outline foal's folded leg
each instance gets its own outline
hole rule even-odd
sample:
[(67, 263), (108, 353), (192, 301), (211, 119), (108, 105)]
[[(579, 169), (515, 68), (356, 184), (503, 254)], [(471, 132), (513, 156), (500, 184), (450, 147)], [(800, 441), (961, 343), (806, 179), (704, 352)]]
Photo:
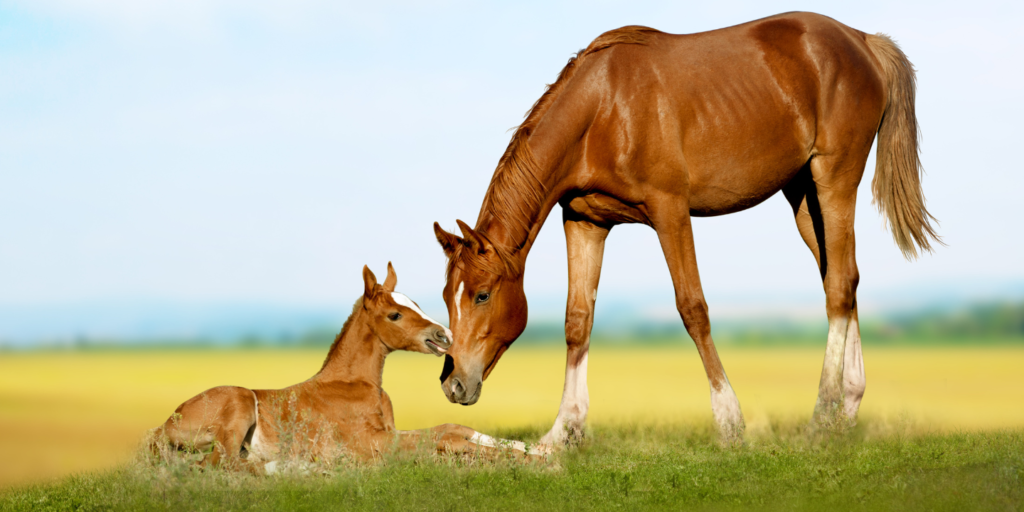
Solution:
[(470, 454), (478, 454), (490, 459), (494, 459), (509, 455), (527, 460), (545, 460), (541, 452), (532, 449), (528, 450), (526, 444), (520, 441), (497, 439), (478, 432), (469, 427), (455, 424), (443, 424), (430, 429), (401, 433), (404, 437), (400, 443), (400, 447), (404, 449), (414, 448), (427, 440), (434, 445), (437, 452), (453, 454), (461, 453)]
[(202, 452), (212, 449), (211, 453), (202, 460), (201, 465), (219, 465), (222, 461), (234, 465), (240, 462), (241, 448), (247, 434), (256, 421), (257, 407), (255, 395), (249, 389), (231, 386), (221, 386), (203, 392), (180, 405), (172, 416), (159, 428), (174, 448), (194, 450)]

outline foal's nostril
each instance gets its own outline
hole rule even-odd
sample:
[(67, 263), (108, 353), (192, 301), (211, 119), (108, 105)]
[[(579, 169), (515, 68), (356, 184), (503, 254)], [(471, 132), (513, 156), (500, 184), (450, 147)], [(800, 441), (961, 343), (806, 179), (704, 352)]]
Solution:
[(436, 339), (441, 342), (441, 344), (445, 345), (449, 345), (450, 341), (442, 330), (436, 330), (434, 334)]

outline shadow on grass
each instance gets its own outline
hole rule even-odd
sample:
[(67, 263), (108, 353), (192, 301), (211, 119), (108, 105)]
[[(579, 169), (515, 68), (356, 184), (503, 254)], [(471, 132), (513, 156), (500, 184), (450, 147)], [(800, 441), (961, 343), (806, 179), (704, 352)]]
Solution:
[[(468, 510), (741, 509), (946, 510), (985, 509), (1018, 510), (1024, 505), (1024, 431), (938, 433), (910, 424), (866, 420), (842, 433), (811, 433), (804, 422), (779, 420), (749, 432), (743, 446), (722, 447), (711, 424), (630, 424), (593, 426), (579, 447), (555, 455), (549, 465), (524, 465), (504, 460), (485, 462), (464, 457), (440, 457), (424, 452), (392, 457), (376, 465), (336, 464), (323, 471), (292, 472), (268, 477), (220, 470), (200, 470), (188, 464), (133, 464), (113, 471), (75, 476), (58, 482), (10, 490), (0, 493), (0, 509), (7, 510), (257, 510), (328, 509), (362, 510), (395, 509)], [(547, 429), (541, 427), (498, 431), (493, 435), (526, 441), (535, 440)]]

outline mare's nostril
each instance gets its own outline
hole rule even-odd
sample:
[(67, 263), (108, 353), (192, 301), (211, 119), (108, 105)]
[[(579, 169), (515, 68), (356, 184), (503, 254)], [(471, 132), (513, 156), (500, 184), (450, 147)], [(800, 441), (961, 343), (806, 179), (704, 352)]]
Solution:
[(460, 398), (464, 395), (465, 389), (463, 385), (458, 378), (453, 379), (452, 392), (453, 396)]

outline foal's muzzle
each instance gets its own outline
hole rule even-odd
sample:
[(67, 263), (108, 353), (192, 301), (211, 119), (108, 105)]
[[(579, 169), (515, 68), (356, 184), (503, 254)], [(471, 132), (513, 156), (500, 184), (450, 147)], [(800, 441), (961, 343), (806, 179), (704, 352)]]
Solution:
[(452, 342), (450, 335), (444, 332), (444, 330), (435, 328), (436, 329), (429, 329), (425, 332), (426, 336), (424, 342), (429, 351), (438, 356), (444, 355), (451, 346)]

